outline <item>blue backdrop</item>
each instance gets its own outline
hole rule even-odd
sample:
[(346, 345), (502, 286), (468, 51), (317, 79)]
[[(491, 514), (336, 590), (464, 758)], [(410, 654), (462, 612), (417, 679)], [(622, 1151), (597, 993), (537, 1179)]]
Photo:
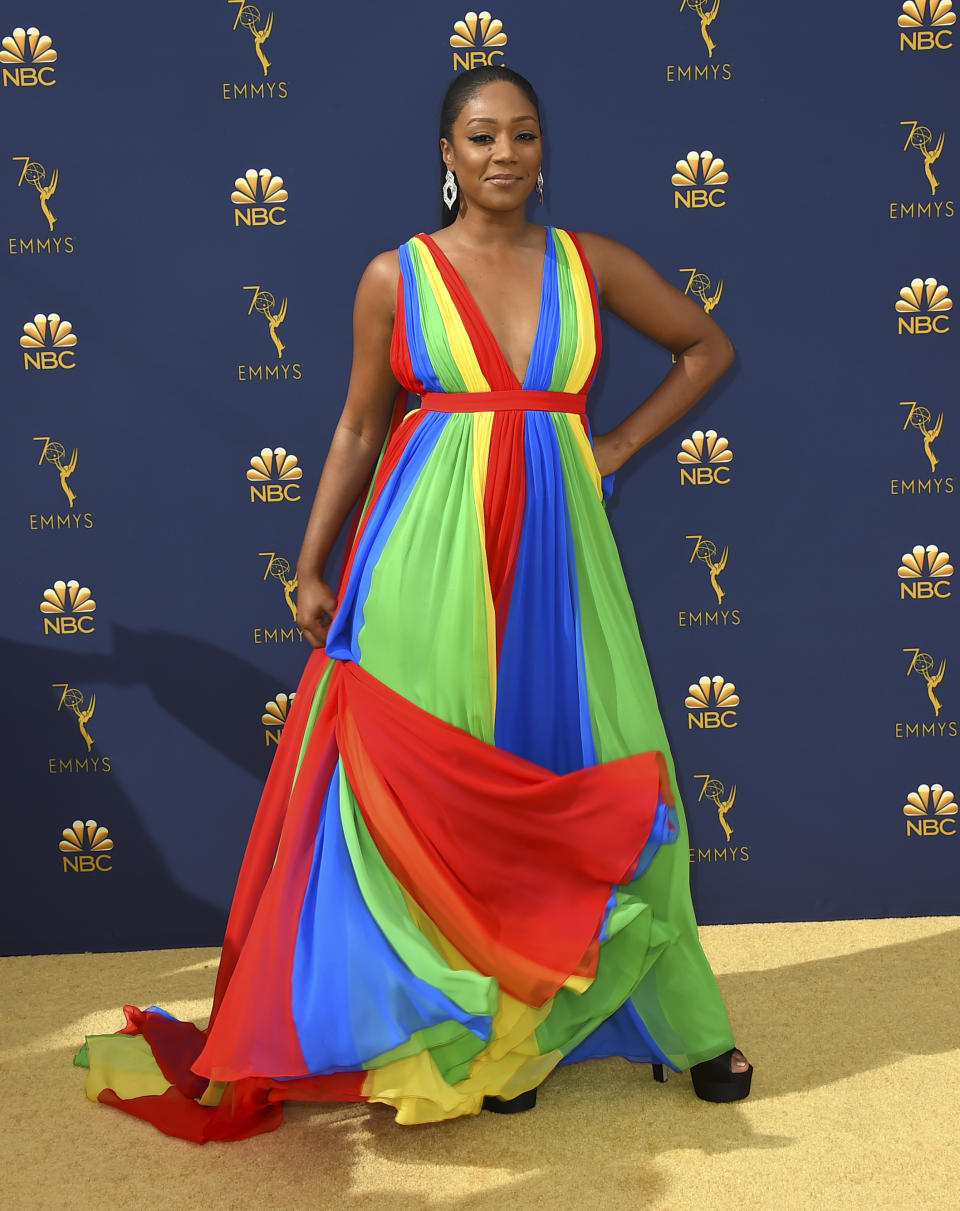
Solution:
[[(272, 9), (209, 0), (178, 13), (134, 6), (106, 22), (68, 2), (23, 5), (2, 33), (0, 204), (6, 284), (0, 298), (7, 468), (2, 480), (7, 580), (3, 633), (6, 823), (11, 841), (2, 944), (4, 952), (97, 950), (217, 943), (278, 728), (308, 651), (292, 622), (290, 577), (318, 473), (348, 382), (352, 291), (371, 256), (439, 223), (438, 105), (453, 70), (501, 60), (532, 78), (544, 101), (546, 203), (537, 220), (606, 233), (631, 245), (714, 314), (736, 344), (739, 359), (720, 387), (619, 475), (610, 511), (676, 755), (689, 818), (694, 899), (703, 923), (957, 912), (956, 762), (960, 683), (952, 560), (957, 553), (955, 343), (950, 296), (960, 269), (954, 232), (960, 144), (948, 98), (958, 52), (951, 0), (835, 6), (663, 0), (640, 5), (504, 4), (488, 22), (442, 4), (310, 6), (275, 0)], [(600, 433), (642, 400), (668, 367), (670, 355), (607, 316), (604, 359), (591, 407)]]

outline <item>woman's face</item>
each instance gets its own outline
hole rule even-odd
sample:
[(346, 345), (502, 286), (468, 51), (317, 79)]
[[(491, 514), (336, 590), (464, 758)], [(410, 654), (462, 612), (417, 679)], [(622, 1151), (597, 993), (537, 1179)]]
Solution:
[(488, 83), (467, 101), (453, 125), (452, 142), (442, 138), (441, 147), (444, 163), (455, 172), (464, 198), (487, 210), (506, 211), (522, 205), (534, 187), (542, 158), (542, 138), (535, 108), (522, 91), (509, 81)]

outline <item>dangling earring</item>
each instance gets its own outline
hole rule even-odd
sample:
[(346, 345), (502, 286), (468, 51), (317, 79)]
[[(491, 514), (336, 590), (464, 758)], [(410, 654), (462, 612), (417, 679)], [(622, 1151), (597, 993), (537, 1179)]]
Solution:
[(535, 186), (538, 197), (539, 204), (543, 205), (543, 197), (544, 181), (542, 171), (538, 171), (538, 175)]
[(458, 190), (456, 180), (452, 171), (448, 168), (446, 174), (442, 192), (444, 202), (448, 210), (452, 210), (458, 195)]

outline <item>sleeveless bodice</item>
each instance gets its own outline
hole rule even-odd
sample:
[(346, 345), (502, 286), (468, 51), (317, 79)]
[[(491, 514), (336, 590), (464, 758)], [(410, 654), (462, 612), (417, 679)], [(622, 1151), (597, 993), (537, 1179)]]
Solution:
[(523, 383), (518, 381), (463, 280), (431, 236), (420, 233), (399, 248), (400, 274), (390, 359), (394, 374), (405, 390), (422, 396), (429, 393), (556, 392), (572, 395), (585, 395), (595, 375), (601, 345), (596, 282), (574, 234), (547, 226), (537, 329)]

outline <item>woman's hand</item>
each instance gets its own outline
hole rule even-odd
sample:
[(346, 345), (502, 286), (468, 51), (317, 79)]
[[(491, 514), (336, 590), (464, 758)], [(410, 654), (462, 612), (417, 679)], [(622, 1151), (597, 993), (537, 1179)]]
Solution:
[(620, 470), (623, 460), (617, 456), (617, 444), (612, 434), (593, 435), (593, 453), (601, 478)]
[(305, 576), (298, 571), (297, 606), (296, 622), (312, 647), (316, 648), (325, 646), (326, 635), (337, 607), (336, 596), (327, 583), (319, 576), (311, 575)]

